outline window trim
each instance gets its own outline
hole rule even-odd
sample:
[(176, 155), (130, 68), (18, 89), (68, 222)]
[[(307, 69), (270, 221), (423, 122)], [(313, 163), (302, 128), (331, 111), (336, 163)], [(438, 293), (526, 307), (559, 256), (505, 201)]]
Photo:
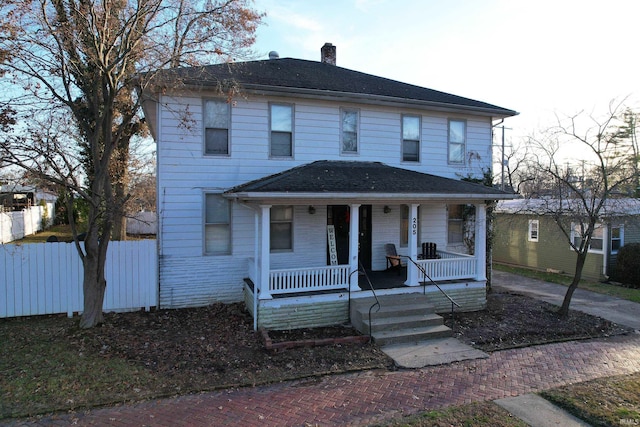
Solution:
[[(540, 231), (539, 220), (537, 219), (529, 219), (528, 222), (528, 231), (527, 240), (530, 242), (538, 242), (539, 240), (539, 235)], [(533, 227), (535, 223), (535, 237), (534, 237), (532, 232), (534, 227)]]
[[(289, 103), (270, 102), (268, 105), (269, 110), (268, 111), (269, 137), (268, 153), (268, 157), (274, 159), (294, 159), (295, 155), (295, 104)], [(291, 128), (290, 132), (291, 136), (291, 154), (283, 156), (277, 155), (272, 155), (272, 137), (274, 130), (272, 129), (273, 115), (273, 106), (289, 107), (291, 111), (291, 122), (290, 124)], [(274, 132), (285, 132), (277, 130)]]
[[(269, 247), (270, 253), (289, 253), (294, 251), (294, 230), (295, 208), (293, 205), (273, 205), (270, 209), (270, 228), (269, 233), (270, 249)], [(291, 248), (282, 248), (276, 249), (272, 248), (273, 240), (272, 232), (271, 227), (274, 223), (278, 224), (283, 223), (287, 223), (291, 224), (290, 234)], [(273, 208), (287, 208), (291, 209), (291, 220), (274, 220), (273, 215)]]
[[(356, 108), (341, 107), (339, 112), (340, 116), (340, 154), (349, 156), (360, 155), (360, 110)], [(344, 148), (344, 114), (348, 112), (351, 113), (355, 113), (356, 117), (356, 151), (345, 151)]]
[[(231, 104), (227, 101), (216, 98), (202, 98), (202, 146), (204, 156), (223, 157), (231, 157), (231, 117), (232, 111)], [(227, 148), (226, 153), (215, 153), (207, 152), (207, 147), (206, 130), (209, 129), (206, 125), (205, 117), (206, 107), (206, 103), (210, 101), (223, 104), (224, 103), (227, 109), (227, 121), (226, 126), (227, 134)], [(209, 128), (212, 129), (223, 129), (221, 128)]]
[[(421, 163), (421, 157), (422, 123), (422, 116), (414, 114), (402, 114), (401, 117), (401, 161), (414, 164), (417, 163)], [(418, 118), (418, 140), (404, 138), (405, 118)], [(410, 142), (417, 142), (417, 160), (409, 160), (405, 159), (405, 141)]]
[[(449, 118), (447, 124), (447, 161), (449, 165), (460, 165), (464, 166), (466, 163), (467, 137), (468, 129), (467, 120), (463, 119), (453, 119)], [(464, 139), (462, 143), (455, 142), (455, 143), (451, 141), (451, 124), (454, 122), (458, 122), (463, 123), (464, 127)], [(462, 153), (463, 153), (461, 161), (451, 161), (451, 147), (453, 144), (462, 146)]]
[[(233, 218), (232, 205), (229, 200), (222, 197), (222, 193), (208, 192), (203, 192), (203, 246), (202, 250), (204, 256), (228, 256), (233, 254)], [(206, 234), (207, 226), (212, 225), (223, 225), (226, 224), (228, 228), (229, 234), (228, 251), (221, 253), (207, 252), (207, 241)], [(208, 223), (207, 220), (207, 195), (217, 196), (226, 201), (228, 210), (228, 223)]]

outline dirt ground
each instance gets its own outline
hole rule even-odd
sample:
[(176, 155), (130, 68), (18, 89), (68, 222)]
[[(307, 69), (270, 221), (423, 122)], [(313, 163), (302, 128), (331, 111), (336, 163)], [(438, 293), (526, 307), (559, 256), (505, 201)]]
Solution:
[[(266, 350), (259, 333), (254, 332), (252, 319), (242, 304), (217, 304), (202, 308), (129, 313), (106, 313), (106, 323), (100, 327), (85, 331), (75, 331), (71, 341), (82, 350), (96, 352), (106, 357), (120, 357), (170, 378), (183, 391), (265, 383), (325, 374), (367, 369), (393, 369), (393, 362), (374, 344), (344, 344), (288, 349), (275, 352)], [(481, 312), (456, 314), (453, 322), (449, 319), (445, 322), (453, 327), (456, 336), (463, 341), (486, 351), (571, 339), (606, 336), (625, 332), (624, 328), (602, 319), (573, 311), (567, 319), (559, 319), (552, 305), (519, 295), (493, 292), (489, 295), (487, 310)], [(290, 340), (314, 339), (358, 334), (348, 326), (334, 327), (275, 332), (268, 332), (274, 342)]]

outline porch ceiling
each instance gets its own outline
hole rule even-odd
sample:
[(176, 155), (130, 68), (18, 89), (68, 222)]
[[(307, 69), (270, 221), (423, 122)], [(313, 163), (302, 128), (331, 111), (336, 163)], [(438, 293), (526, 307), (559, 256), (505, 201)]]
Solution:
[(452, 200), (469, 201), (514, 199), (517, 195), (482, 185), (394, 167), (378, 162), (338, 161), (316, 161), (240, 185), (227, 191), (225, 196), (246, 201), (289, 201), (307, 202), (330, 201), (395, 202), (448, 201)]

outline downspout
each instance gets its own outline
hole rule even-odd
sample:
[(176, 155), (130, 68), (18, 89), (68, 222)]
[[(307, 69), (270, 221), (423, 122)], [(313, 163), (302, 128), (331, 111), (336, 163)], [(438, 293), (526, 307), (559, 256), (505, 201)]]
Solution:
[(610, 239), (609, 239), (611, 223), (607, 223), (606, 227), (604, 227), (603, 234), (603, 259), (602, 274), (607, 281), (610, 277), (607, 275), (609, 255), (610, 253)]

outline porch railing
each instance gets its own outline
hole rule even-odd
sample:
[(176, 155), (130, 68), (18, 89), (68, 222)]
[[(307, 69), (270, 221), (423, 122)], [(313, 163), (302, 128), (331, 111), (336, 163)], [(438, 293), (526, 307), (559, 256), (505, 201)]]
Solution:
[(269, 291), (271, 295), (325, 290), (349, 289), (349, 265), (340, 265), (338, 266), (328, 266), (305, 268), (271, 270), (269, 276)]
[[(416, 260), (416, 263), (423, 267), (428, 277), (435, 281), (468, 279), (476, 277), (477, 269), (476, 257), (469, 255), (443, 251), (436, 251), (441, 258), (437, 259)], [(419, 270), (418, 277), (420, 282), (427, 280), (423, 272)]]

